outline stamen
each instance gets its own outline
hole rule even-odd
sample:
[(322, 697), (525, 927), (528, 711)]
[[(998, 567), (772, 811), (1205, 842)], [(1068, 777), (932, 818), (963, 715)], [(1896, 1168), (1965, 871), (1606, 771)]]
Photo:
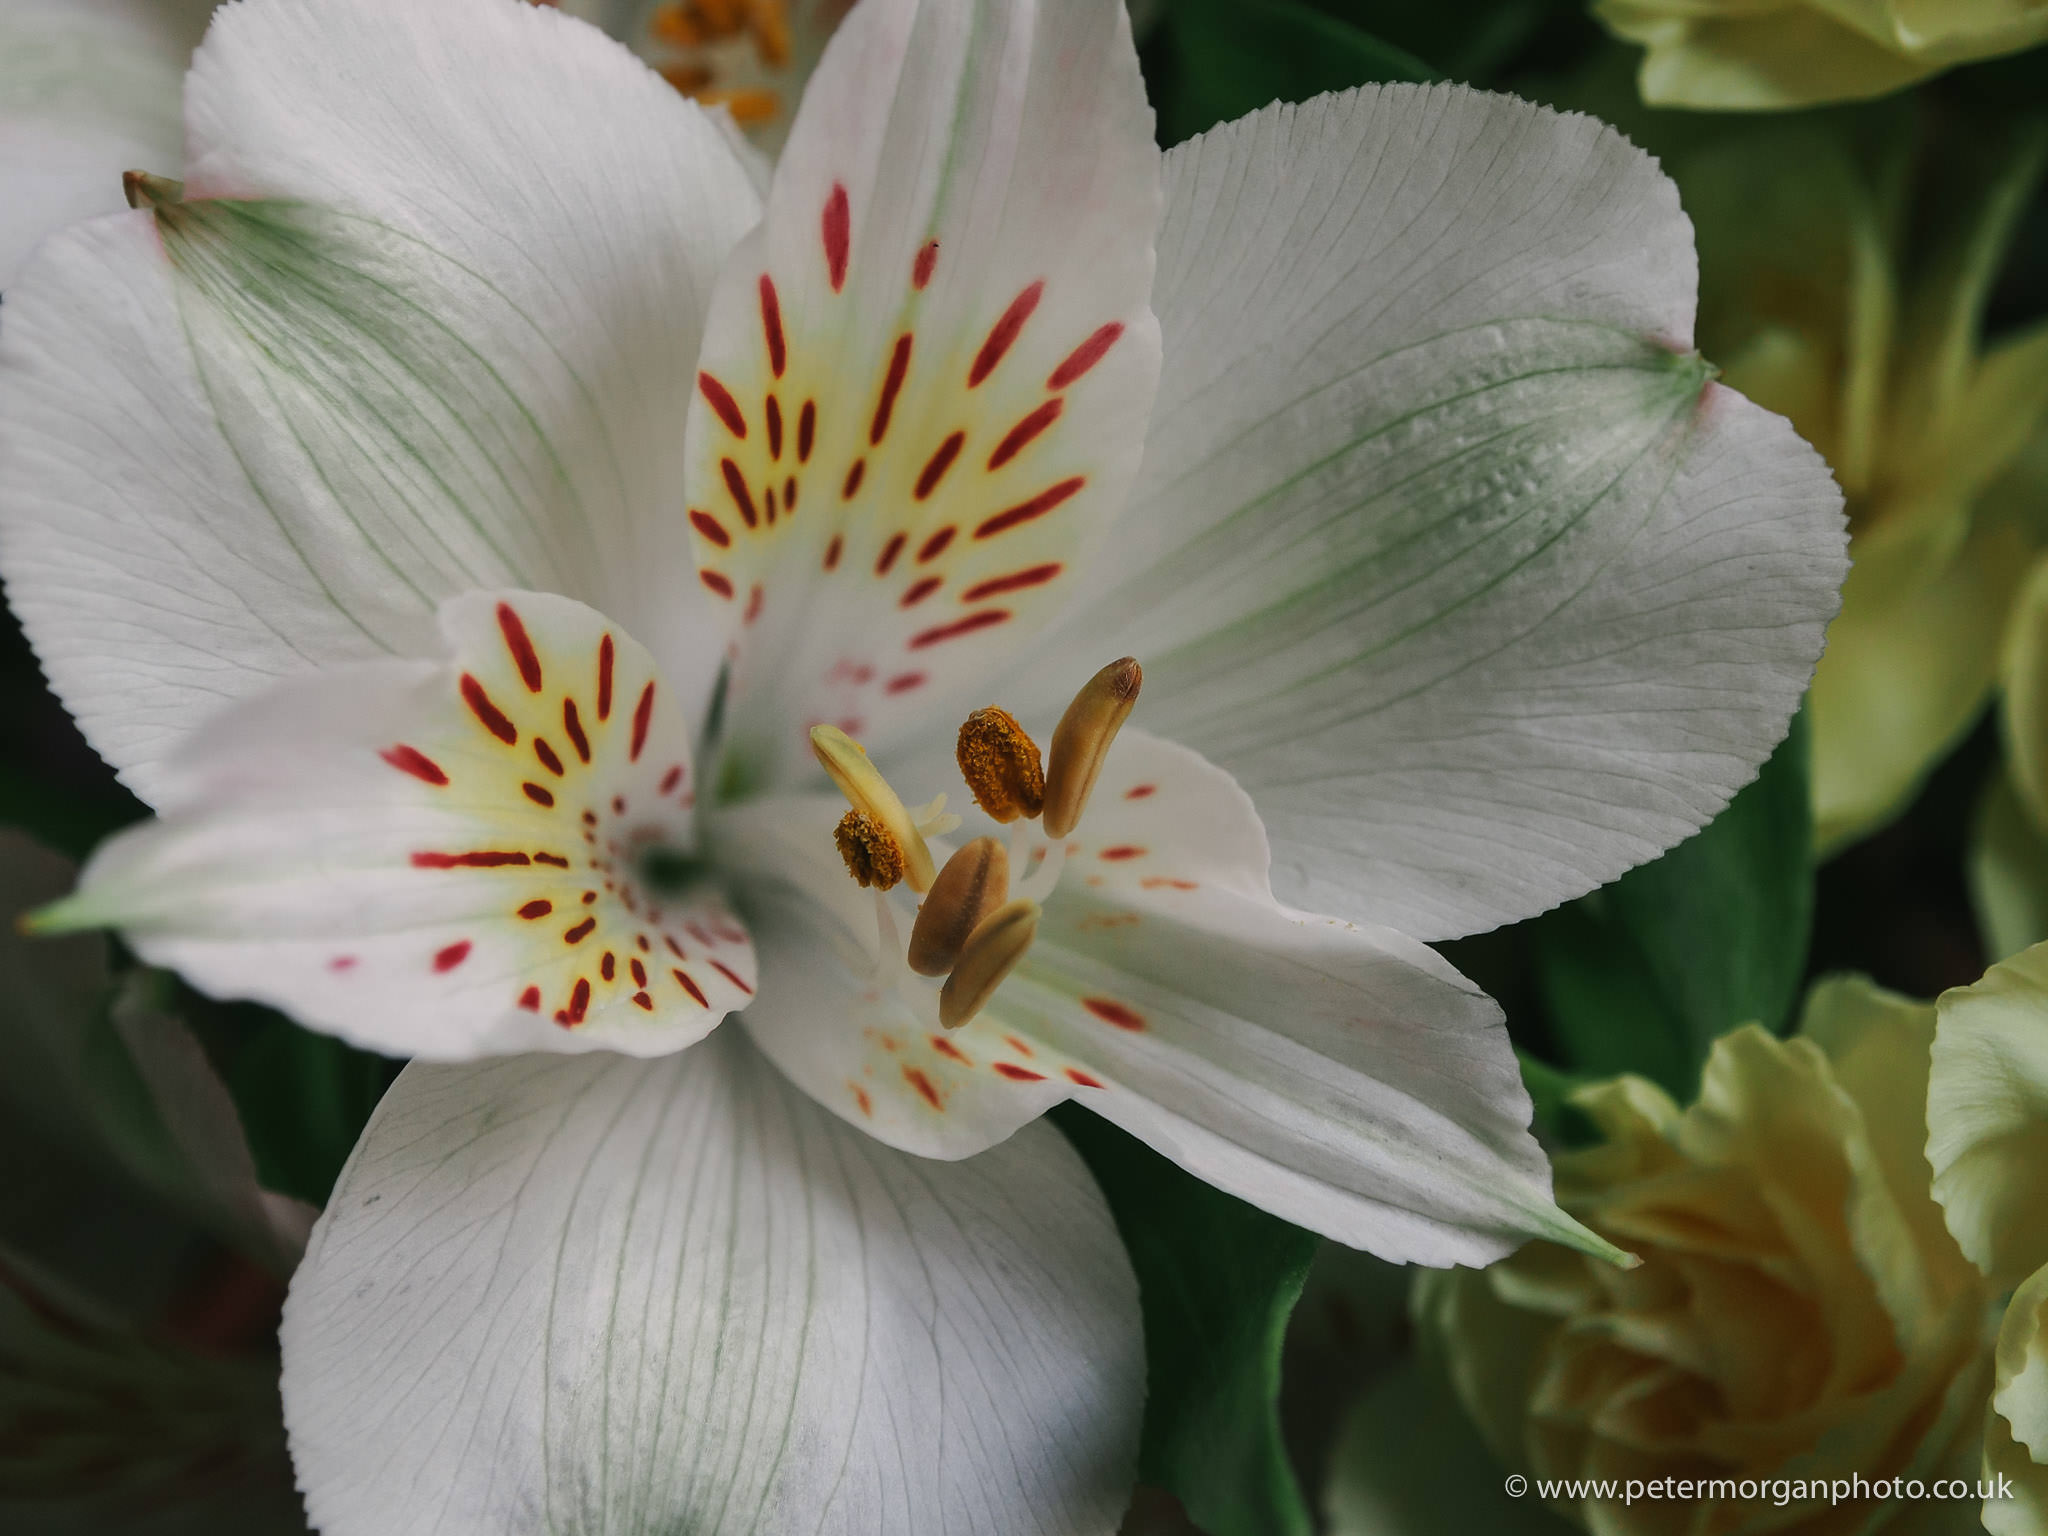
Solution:
[(994, 705), (974, 711), (960, 727), (955, 748), (959, 770), (977, 804), (993, 819), (1003, 824), (1039, 814), (1044, 804), (1046, 783), (1038, 747), (1010, 714)]
[(982, 920), (1003, 903), (1008, 894), (1009, 858), (1000, 842), (985, 836), (968, 843), (955, 852), (939, 874), (916, 917), (909, 944), (908, 963), (913, 972), (929, 977), (944, 976), (954, 968), (968, 939)]
[(820, 724), (810, 732), (814, 754), (853, 807), (868, 816), (892, 839), (902, 858), (902, 876), (918, 894), (929, 891), (937, 870), (926, 842), (898, 796), (868, 758), (864, 749), (838, 728)]
[(940, 992), (940, 1023), (949, 1030), (961, 1027), (978, 1014), (1007, 975), (1024, 956), (1034, 939), (1041, 911), (1035, 902), (1022, 899), (1010, 901), (984, 919), (969, 935), (956, 966)]
[(863, 889), (872, 886), (884, 891), (891, 889), (904, 877), (904, 858), (900, 848), (885, 828), (871, 816), (859, 810), (849, 810), (837, 825), (834, 838), (849, 871)]
[(1058, 883), (1067, 859), (1067, 844), (1063, 841), (1045, 842), (1041, 840), (1042, 857), (1026, 878), (1018, 883), (1016, 895), (1043, 903), (1048, 899)]
[(1125, 657), (1106, 666), (1084, 685), (1062, 717), (1051, 741), (1045, 784), (1043, 827), (1048, 838), (1063, 839), (1078, 824), (1113, 740), (1133, 708), (1142, 683), (1142, 671), (1135, 658)]

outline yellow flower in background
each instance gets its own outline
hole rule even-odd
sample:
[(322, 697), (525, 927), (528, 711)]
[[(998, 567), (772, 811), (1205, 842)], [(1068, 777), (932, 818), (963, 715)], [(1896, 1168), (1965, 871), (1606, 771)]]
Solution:
[(1653, 105), (1708, 109), (1775, 110), (1880, 96), (1960, 63), (2016, 52), (2048, 40), (2048, 4), (2041, 0), (1595, 0), (1594, 12), (1614, 33), (1647, 49), (1638, 79), (1642, 96)]
[[(1824, 853), (1875, 829), (1903, 809), (1926, 774), (1970, 727), (2005, 670), (2028, 681), (2026, 721), (2048, 718), (2047, 644), (2037, 642), (2021, 667), (2005, 659), (2009, 613), (2048, 523), (2048, 324), (1984, 343), (1984, 312), (2016, 222), (2042, 172), (2044, 137), (2036, 131), (1941, 162), (1916, 163), (1917, 125), (1907, 113), (1879, 111), (1778, 124), (1724, 136), (1673, 167), (1698, 230), (1702, 269), (1701, 341), (1733, 387), (1789, 417), (1830, 463), (1847, 496), (1853, 566), (1811, 692), (1816, 836)], [(2048, 826), (2048, 726), (2030, 723), (2037, 802)], [(2021, 611), (2048, 615), (2048, 577)]]
[[(1558, 1199), (1576, 1216), (1644, 1261), (1623, 1272), (1538, 1242), (1486, 1270), (1437, 1273), (1418, 1279), (1417, 1311), (1446, 1356), (1455, 1390), (1505, 1468), (1536, 1478), (1976, 1479), (1996, 1295), (1949, 1233), (1929, 1188), (1925, 1108), (1935, 1010), (1847, 977), (1814, 989), (1799, 1037), (1783, 1042), (1752, 1025), (1721, 1039), (1708, 1060), (1697, 1104), (1682, 1110), (1647, 1080), (1625, 1077), (1583, 1090), (1576, 1100), (1601, 1130), (1602, 1144), (1557, 1158)], [(1663, 1532), (1679, 1510), (1692, 1532), (1862, 1530), (1891, 1517), (1886, 1501), (1733, 1499), (1674, 1502), (1590, 1500), (1564, 1512), (1601, 1533)]]

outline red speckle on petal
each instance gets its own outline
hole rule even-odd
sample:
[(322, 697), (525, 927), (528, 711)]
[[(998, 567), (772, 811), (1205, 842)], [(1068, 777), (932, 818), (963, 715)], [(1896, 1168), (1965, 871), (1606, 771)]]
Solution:
[(744, 476), (739, 466), (730, 458), (723, 458), (721, 462), (721, 472), (725, 483), (746, 526), (751, 529), (759, 526), (759, 514)]
[(835, 293), (842, 291), (847, 271), (850, 243), (850, 207), (844, 183), (834, 182), (821, 216), (821, 233), (831, 287)]
[(764, 409), (771, 459), (779, 461), (782, 449), (783, 431), (783, 419), (777, 397), (771, 393), (766, 398)]
[(637, 1006), (646, 1011), (653, 1012), (654, 1005), (650, 996), (646, 991), (642, 990), (634, 993), (631, 1000)]
[(616, 973), (616, 958), (612, 951), (605, 951), (600, 962), (600, 973), (603, 979), (608, 982), (614, 980)]
[(699, 573), (700, 581), (706, 588), (722, 598), (729, 599), (734, 595), (731, 580), (721, 573), (702, 569)]
[(957, 457), (964, 443), (964, 432), (956, 429), (941, 444), (922, 469), (914, 486), (914, 497), (919, 500), (927, 499), (936, 488)]
[(651, 679), (644, 687), (637, 702), (633, 717), (629, 756), (629, 760), (637, 762), (643, 751), (648, 733), (655, 696), (655, 684)]
[(518, 1006), (525, 1011), (539, 1013), (541, 1006), (541, 993), (538, 985), (530, 985), (521, 993)]
[(600, 723), (608, 720), (612, 707), (615, 648), (612, 637), (607, 633), (601, 639), (598, 657), (598, 687), (597, 716)]
[(921, 672), (907, 672), (891, 678), (886, 685), (885, 691), (890, 694), (900, 694), (920, 686), (927, 681), (927, 675)]
[[(755, 990), (736, 973), (714, 958), (710, 962), (714, 969), (718, 970), (724, 977), (745, 994), (751, 996)], [(744, 938), (743, 934), (732, 935), (732, 942)]]
[(830, 541), (823, 559), (823, 568), (828, 572), (836, 569), (843, 547), (843, 538), (839, 535), (835, 534)]
[(439, 869), (468, 868), (487, 868), (528, 865), (531, 861), (527, 853), (519, 851), (480, 851), (462, 853), (430, 852), (414, 852), (409, 859), (413, 867)]
[(943, 578), (936, 576), (927, 576), (919, 580), (906, 590), (900, 600), (900, 607), (906, 609), (914, 606), (929, 596), (942, 585)]
[(691, 509), (688, 514), (690, 521), (699, 534), (720, 548), (730, 547), (731, 538), (728, 532), (716, 518), (703, 510)]
[(1055, 398), (1042, 404), (1017, 423), (998, 444), (987, 462), (987, 470), (994, 471), (1000, 469), (1054, 422), (1063, 412), (1063, 398)]
[[(629, 962), (630, 967), (636, 986), (642, 988), (647, 987), (647, 972), (644, 964), (639, 958), (632, 958)], [(643, 946), (646, 942), (643, 935), (640, 940)]]
[(433, 968), (438, 973), (444, 973), (453, 969), (464, 961), (470, 953), (472, 948), (471, 940), (462, 940), (449, 945), (438, 951), (434, 957)]
[(544, 738), (535, 737), (532, 744), (537, 758), (549, 772), (558, 777), (563, 776), (565, 772), (563, 763), (552, 747)]
[(545, 899), (535, 899), (524, 904), (518, 910), (518, 916), (526, 920), (537, 920), (550, 914), (553, 910), (552, 901)]
[(579, 944), (593, 932), (596, 926), (596, 917), (587, 917), (563, 933), (563, 941), (569, 945)]
[(936, 239), (928, 241), (921, 247), (914, 260), (912, 279), (914, 289), (921, 291), (926, 288), (933, 274), (939, 252), (939, 243)]
[(1099, 1018), (1119, 1028), (1131, 1031), (1142, 1031), (1146, 1026), (1142, 1016), (1127, 1006), (1111, 999), (1090, 996), (1081, 999), (1083, 1006)]
[(899, 532), (892, 535), (887, 541), (876, 562), (875, 572), (878, 576), (887, 575), (905, 546), (907, 536)]
[(351, 955), (336, 956), (328, 962), (328, 969), (333, 972), (340, 973), (353, 969), (358, 963), (358, 958)]
[(937, 1089), (926, 1074), (919, 1068), (907, 1066), (903, 1068), (903, 1076), (934, 1110), (943, 1110), (943, 1104)]
[(1070, 354), (1047, 380), (1047, 389), (1063, 389), (1083, 376), (1095, 366), (1123, 334), (1124, 326), (1119, 322), (1112, 322), (1101, 327)]
[(567, 1012), (570, 1024), (580, 1024), (586, 1015), (591, 995), (591, 985), (587, 978), (578, 977)]
[(579, 712), (573, 699), (564, 698), (563, 717), (564, 728), (581, 762), (588, 764), (591, 760), (590, 746), (580, 720)]
[(437, 763), (412, 747), (401, 744), (384, 750), (378, 755), (389, 765), (434, 786), (446, 786), (449, 782), (448, 776)]
[(1144, 856), (1147, 851), (1144, 847), (1133, 845), (1117, 845), (1103, 849), (1097, 854), (1100, 859), (1108, 861), (1124, 861)]
[(935, 1035), (930, 1037), (930, 1043), (936, 1052), (963, 1065), (972, 1066), (971, 1060), (944, 1036)]
[(879, 445), (883, 440), (889, 427), (895, 402), (904, 382), (911, 355), (913, 337), (908, 333), (897, 336), (870, 428), (870, 445)]
[(533, 854), (534, 862), (565, 869), (569, 867), (569, 860), (562, 856), (543, 852)]
[(1036, 1055), (1029, 1045), (1018, 1037), (1013, 1035), (1007, 1035), (1004, 1042), (1020, 1054), (1028, 1058)]
[(752, 625), (759, 617), (763, 607), (765, 598), (765, 590), (762, 583), (757, 582), (752, 584), (746, 609), (743, 615), (743, 624)]
[(1030, 567), (978, 583), (961, 594), (962, 603), (972, 603), (1007, 592), (1033, 587), (1052, 581), (1061, 574), (1064, 566), (1056, 561)]
[(544, 808), (553, 808), (555, 801), (552, 792), (538, 784), (528, 781), (522, 783), (522, 790), (526, 797), (535, 804)]
[(1042, 298), (1045, 285), (1042, 279), (1033, 282), (1017, 295), (989, 332), (970, 369), (968, 387), (975, 388), (994, 371), (1015, 341)]
[(1185, 891), (1197, 889), (1199, 884), (1194, 881), (1175, 877), (1157, 876), (1150, 876), (1142, 879), (1140, 883), (1142, 888), (1149, 889), (1168, 888)]
[(1147, 783), (1137, 785), (1126, 791), (1124, 798), (1131, 800), (1136, 800), (1146, 798), (1156, 793), (1157, 785)]
[(800, 411), (797, 433), (797, 455), (799, 464), (808, 463), (815, 437), (816, 419), (815, 401), (807, 400)]
[(1071, 1081), (1080, 1086), (1091, 1088), (1100, 1089), (1105, 1086), (1102, 1082), (1086, 1073), (1074, 1068), (1070, 1067), (1065, 1069), (1065, 1074)]
[(737, 402), (721, 381), (706, 371), (700, 371), (698, 380), (700, 392), (731, 434), (739, 440), (747, 437), (747, 424)]
[(508, 603), (500, 603), (496, 610), (497, 619), (508, 649), (529, 692), (540, 693), (543, 683), (541, 666), (529, 636), (518, 614)]
[(460, 693), (471, 711), (490, 733), (508, 745), (516, 744), (519, 735), (513, 724), (495, 704), (473, 674), (463, 673), (460, 682)]
[(927, 538), (918, 551), (917, 560), (920, 564), (928, 563), (944, 551), (954, 539), (956, 532), (954, 525), (949, 524), (937, 530)]
[(680, 969), (672, 969), (673, 977), (701, 1007), (709, 1008), (708, 999), (696, 982)]
[(1072, 497), (1085, 485), (1085, 477), (1073, 476), (1062, 481), (1026, 501), (995, 514), (978, 525), (973, 536), (977, 539), (989, 538), (1043, 515)]
[(907, 647), (913, 650), (921, 649), (1007, 621), (1013, 615), (1006, 609), (991, 609), (978, 612), (947, 624), (923, 631), (912, 637)]
[(1004, 1077), (1014, 1081), (1025, 1082), (1043, 1081), (1045, 1075), (1024, 1067), (1006, 1062), (993, 1063), (993, 1070)]
[(771, 277), (764, 273), (759, 279), (758, 292), (764, 332), (772, 373), (777, 378), (781, 377), (785, 369), (786, 350), (781, 318), (778, 293)]
[(665, 795), (671, 793), (680, 782), (683, 775), (682, 764), (672, 765), (665, 774), (658, 787), (658, 793)]

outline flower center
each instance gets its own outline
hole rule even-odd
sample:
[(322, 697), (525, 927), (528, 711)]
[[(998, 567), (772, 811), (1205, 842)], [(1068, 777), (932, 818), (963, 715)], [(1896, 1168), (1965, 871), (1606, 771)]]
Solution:
[[(1040, 749), (1011, 714), (993, 705), (973, 712), (957, 732), (956, 757), (962, 778), (979, 807), (996, 822), (1017, 825), (1007, 847), (995, 837), (974, 838), (937, 866), (926, 839), (958, 827), (959, 817), (946, 815), (943, 793), (913, 814), (857, 742), (837, 727), (822, 724), (810, 732), (814, 754), (852, 805), (834, 835), (851, 877), (875, 893), (880, 958), (873, 981), (878, 991), (895, 990), (921, 1018), (932, 1014), (949, 1031), (974, 1019), (1035, 940), (1042, 903), (1055, 888), (1065, 863), (1067, 837), (1079, 824), (1110, 746), (1135, 704), (1143, 676), (1138, 662), (1127, 656), (1103, 668), (1078, 692), (1056, 728), (1042, 769)], [(906, 947), (887, 894), (901, 881), (923, 896)], [(905, 972), (942, 981), (936, 995)], [(1012, 870), (1023, 875), (1013, 892)]]

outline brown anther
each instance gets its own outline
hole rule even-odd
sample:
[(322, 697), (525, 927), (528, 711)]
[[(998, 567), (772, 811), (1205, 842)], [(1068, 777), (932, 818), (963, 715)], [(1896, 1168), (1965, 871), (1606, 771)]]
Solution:
[(706, 40), (705, 31), (695, 18), (690, 7), (675, 3), (666, 3), (656, 6), (647, 22), (649, 34), (657, 41), (678, 48), (693, 48), (701, 46)]
[(957, 964), (941, 990), (939, 1006), (941, 1025), (950, 1030), (966, 1024), (982, 1010), (996, 989), (1027, 952), (1035, 936), (1041, 909), (1031, 899), (1017, 898), (998, 908), (973, 929), (963, 946)]
[(787, 66), (791, 52), (790, 26), (783, 0), (752, 0), (748, 7), (749, 27), (762, 63), (771, 68)]
[(1043, 828), (1048, 838), (1063, 838), (1079, 823), (1112, 742), (1135, 704), (1142, 682), (1142, 670), (1135, 658), (1124, 657), (1101, 669), (1077, 694), (1054, 731), (1049, 750), (1045, 792)]
[(733, 89), (705, 89), (694, 92), (694, 98), (706, 107), (725, 106), (735, 121), (743, 125), (760, 123), (772, 119), (780, 109), (780, 100), (774, 91), (761, 88), (737, 88)]
[(1044, 804), (1045, 783), (1039, 748), (1011, 715), (992, 705), (973, 712), (959, 729), (955, 751), (961, 775), (978, 805), (994, 820), (1004, 823), (1038, 815)]
[(664, 66), (659, 71), (663, 79), (681, 94), (693, 96), (709, 87), (714, 79), (714, 72), (704, 65), (692, 63), (678, 63)]
[(876, 887), (885, 891), (894, 887), (903, 877), (905, 870), (904, 856), (896, 842), (875, 818), (861, 811), (849, 810), (835, 828), (835, 840), (850, 873), (863, 888)]
[(959, 848), (943, 867), (917, 914), (908, 946), (908, 964), (914, 972), (929, 977), (943, 976), (952, 971), (970, 935), (985, 917), (1003, 903), (1008, 894), (1009, 860), (1003, 844), (993, 837), (981, 837)]

